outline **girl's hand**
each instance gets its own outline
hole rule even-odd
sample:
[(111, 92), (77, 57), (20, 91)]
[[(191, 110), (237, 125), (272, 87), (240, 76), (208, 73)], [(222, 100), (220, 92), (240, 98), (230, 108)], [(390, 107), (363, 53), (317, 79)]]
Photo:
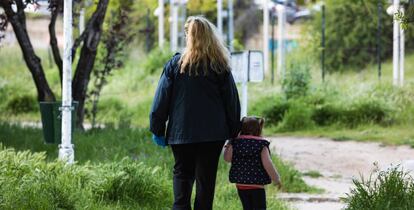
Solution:
[(167, 143), (166, 145), (166, 141), (165, 137), (161, 136), (157, 136), (153, 134), (152, 138), (153, 142), (159, 146), (164, 147), (162, 148), (166, 147)]
[(274, 183), (274, 184), (280, 191), (282, 188), (283, 187), (281, 182), (279, 181), (275, 182)]

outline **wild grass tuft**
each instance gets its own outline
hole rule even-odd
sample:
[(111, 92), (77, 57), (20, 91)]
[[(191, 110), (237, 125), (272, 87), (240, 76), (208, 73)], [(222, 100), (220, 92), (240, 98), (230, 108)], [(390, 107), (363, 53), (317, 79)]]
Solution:
[(380, 171), (377, 173), (372, 174), (366, 179), (362, 176), (360, 180), (353, 179), (354, 187), (345, 199), (347, 205), (345, 209), (348, 210), (387, 210), (391, 209), (395, 210), (412, 209), (414, 208), (414, 180), (410, 175), (399, 167), (393, 167), (385, 171)]

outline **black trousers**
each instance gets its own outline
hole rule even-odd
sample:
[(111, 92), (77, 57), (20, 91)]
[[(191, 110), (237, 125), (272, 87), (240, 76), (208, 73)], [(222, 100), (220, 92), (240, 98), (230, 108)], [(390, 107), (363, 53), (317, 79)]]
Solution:
[(247, 190), (238, 190), (238, 194), (240, 198), (243, 208), (243, 210), (266, 210), (266, 197), (265, 190), (263, 189), (251, 189)]
[(198, 143), (190, 144), (171, 145), (175, 161), (173, 172), (173, 183), (174, 199), (173, 210), (191, 210), (191, 197), (194, 180), (196, 183), (196, 193), (194, 205), (194, 210), (211, 210), (213, 204), (218, 161), (224, 144), (224, 140), (219, 142)]

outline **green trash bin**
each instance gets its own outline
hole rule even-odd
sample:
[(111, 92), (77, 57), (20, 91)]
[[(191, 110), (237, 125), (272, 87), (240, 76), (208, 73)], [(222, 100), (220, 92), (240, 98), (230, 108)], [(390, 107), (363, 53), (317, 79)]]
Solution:
[[(45, 143), (50, 144), (61, 144), (61, 112), (59, 109), (61, 106), (61, 101), (57, 101), (55, 102), (39, 102), (43, 131), (44, 139)], [(74, 101), (73, 100), (72, 105), (75, 108), (72, 111), (72, 134), (75, 127), (76, 117), (76, 111), (78, 106), (78, 102)]]

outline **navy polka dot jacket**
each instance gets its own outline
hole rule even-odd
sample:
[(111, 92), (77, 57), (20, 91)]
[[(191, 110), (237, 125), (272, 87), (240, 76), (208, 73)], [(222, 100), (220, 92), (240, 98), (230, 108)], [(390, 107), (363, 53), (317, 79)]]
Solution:
[(231, 167), (229, 175), (229, 179), (231, 183), (244, 184), (248, 184), (265, 185), (271, 183), (271, 179), (265, 170), (262, 163), (261, 158), (261, 153), (264, 147), (268, 147), (270, 143), (266, 140), (259, 137), (253, 136), (244, 136), (242, 135), (237, 138), (231, 141), (232, 146), (233, 150)]

